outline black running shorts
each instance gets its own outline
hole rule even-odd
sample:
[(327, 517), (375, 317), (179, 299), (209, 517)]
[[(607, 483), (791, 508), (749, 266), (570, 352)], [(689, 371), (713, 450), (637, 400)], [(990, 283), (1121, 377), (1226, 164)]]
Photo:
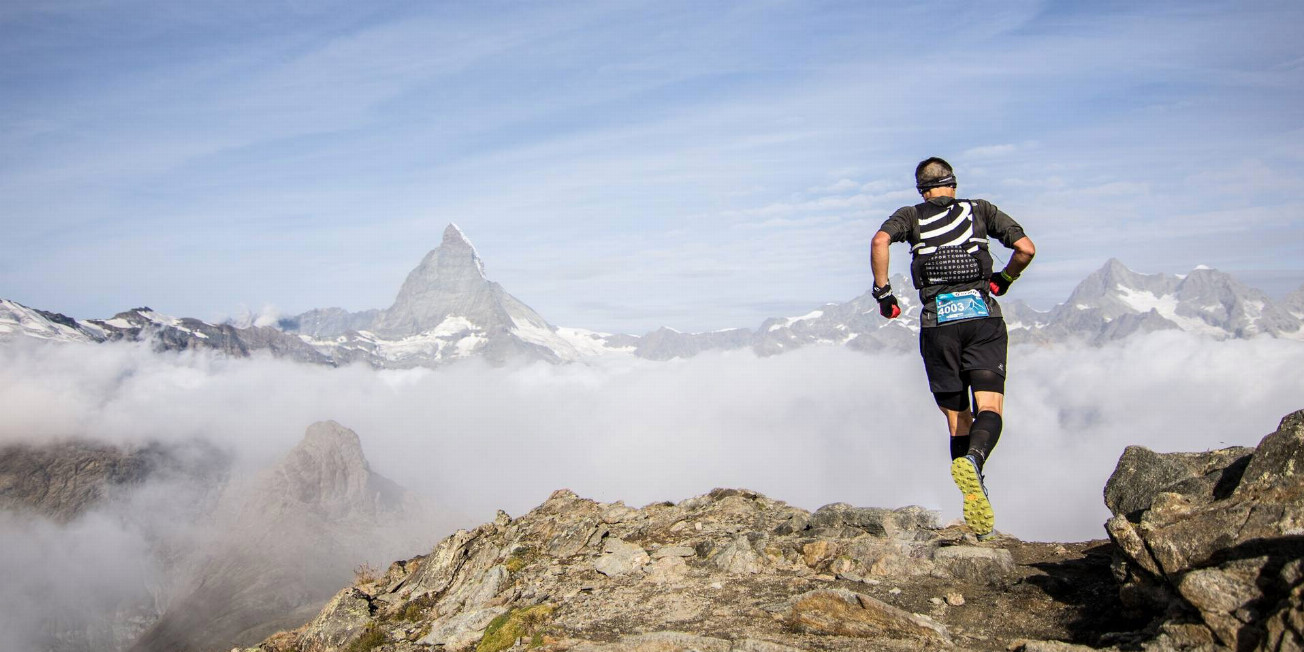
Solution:
[[(920, 335), (920, 351), (923, 358), (931, 392), (935, 394), (961, 392), (968, 390), (962, 376), (973, 370), (987, 370), (1005, 378), (1008, 338), (1004, 321), (1000, 318), (983, 318), (961, 321), (942, 326), (921, 328)], [(977, 388), (981, 390), (1003, 392), (1003, 385), (999, 390), (994, 388)]]

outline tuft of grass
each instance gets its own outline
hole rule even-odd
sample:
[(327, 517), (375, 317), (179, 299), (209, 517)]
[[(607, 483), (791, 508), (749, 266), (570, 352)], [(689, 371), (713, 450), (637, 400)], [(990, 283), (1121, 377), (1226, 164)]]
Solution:
[(531, 647), (542, 645), (544, 627), (550, 619), (555, 607), (548, 604), (541, 604), (522, 609), (516, 609), (495, 618), (489, 625), (476, 648), (476, 652), (500, 652), (509, 648), (520, 638), (528, 638)]
[(373, 624), (369, 624), (364, 632), (362, 636), (350, 643), (344, 652), (369, 652), (375, 648), (390, 642), (387, 635)]
[(404, 608), (391, 618), (396, 620), (403, 621), (412, 622), (420, 620), (426, 617), (435, 604), (435, 597), (431, 594), (426, 594), (407, 603)]
[(380, 576), (379, 570), (369, 564), (364, 562), (354, 569), (355, 585), (365, 585), (376, 581)]
[(526, 566), (528, 562), (523, 557), (515, 556), (511, 556), (505, 561), (504, 566), (510, 573), (514, 573), (518, 572)]

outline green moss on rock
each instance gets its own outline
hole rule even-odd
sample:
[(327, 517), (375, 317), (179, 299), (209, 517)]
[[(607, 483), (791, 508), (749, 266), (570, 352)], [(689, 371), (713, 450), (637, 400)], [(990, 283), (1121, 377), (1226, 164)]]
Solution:
[(374, 649), (389, 642), (389, 638), (384, 631), (381, 630), (374, 625), (368, 625), (362, 636), (350, 643), (344, 652), (369, 652)]
[(542, 644), (544, 627), (551, 618), (555, 607), (546, 603), (522, 609), (516, 609), (495, 618), (489, 625), (476, 648), (476, 652), (500, 652), (509, 648), (520, 638), (529, 639), (531, 648)]

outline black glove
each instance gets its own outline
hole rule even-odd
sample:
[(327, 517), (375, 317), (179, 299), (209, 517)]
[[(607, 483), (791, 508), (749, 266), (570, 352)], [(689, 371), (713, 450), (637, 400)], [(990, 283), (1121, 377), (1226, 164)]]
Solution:
[(878, 304), (880, 313), (884, 318), (891, 319), (898, 317), (901, 313), (901, 309), (896, 298), (893, 294), (890, 283), (880, 287), (873, 287), (871, 294)]
[(1010, 286), (1019, 276), (1011, 276), (1003, 271), (989, 278), (989, 288), (992, 295), (999, 296), (1003, 296), (1008, 290)]

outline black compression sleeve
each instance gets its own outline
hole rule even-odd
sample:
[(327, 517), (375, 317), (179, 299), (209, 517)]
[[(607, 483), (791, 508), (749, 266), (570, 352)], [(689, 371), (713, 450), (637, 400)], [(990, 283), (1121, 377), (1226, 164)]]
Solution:
[(992, 411), (982, 411), (975, 417), (970, 430), (970, 453), (976, 453), (980, 467), (985, 463), (998, 441), (1002, 430), (1003, 422), (1001, 415)]

